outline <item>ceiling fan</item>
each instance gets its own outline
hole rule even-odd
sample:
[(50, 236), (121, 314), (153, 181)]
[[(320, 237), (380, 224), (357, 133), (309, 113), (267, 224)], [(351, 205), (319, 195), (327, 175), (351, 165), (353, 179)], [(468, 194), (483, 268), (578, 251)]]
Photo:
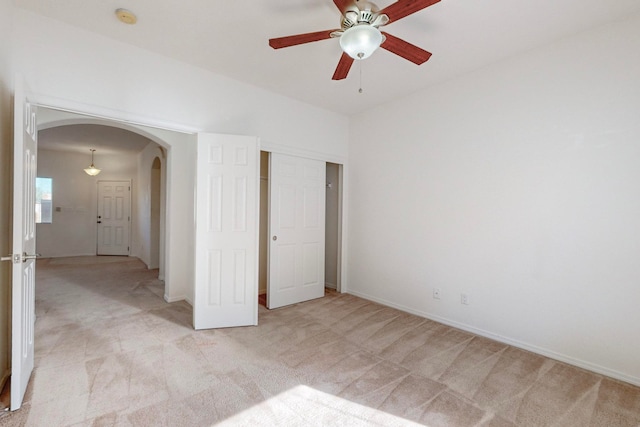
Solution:
[(333, 76), (332, 80), (341, 80), (346, 78), (354, 60), (360, 60), (368, 58), (379, 46), (418, 65), (424, 63), (431, 57), (431, 53), (390, 34), (380, 31), (379, 27), (392, 23), (432, 5), (441, 0), (399, 0), (381, 10), (373, 3), (363, 0), (332, 0), (341, 13), (341, 29), (328, 30), (270, 39), (269, 44), (272, 48), (277, 49), (333, 38), (339, 38), (343, 52)]

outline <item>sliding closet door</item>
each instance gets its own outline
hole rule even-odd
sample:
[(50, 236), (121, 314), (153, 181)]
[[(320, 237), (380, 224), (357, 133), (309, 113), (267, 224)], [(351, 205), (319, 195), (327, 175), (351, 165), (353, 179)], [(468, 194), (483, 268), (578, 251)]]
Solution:
[(268, 308), (276, 308), (324, 296), (325, 224), (325, 186), (326, 166), (325, 162), (275, 153), (271, 153), (270, 162), (270, 225), (269, 278), (267, 304)]

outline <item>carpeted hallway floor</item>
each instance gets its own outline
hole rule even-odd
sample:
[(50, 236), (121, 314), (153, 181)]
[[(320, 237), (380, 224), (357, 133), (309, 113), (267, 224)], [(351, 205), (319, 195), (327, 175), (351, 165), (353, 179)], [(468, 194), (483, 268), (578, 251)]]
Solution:
[(324, 298), (273, 311), (260, 307), (259, 326), (195, 332), (191, 327), (191, 307), (184, 302), (168, 304), (162, 300), (163, 286), (136, 258), (84, 258), (38, 260), (36, 365), (22, 410), (0, 416), (0, 425), (61, 426), (165, 426), (258, 425), (317, 426), (418, 425), (441, 426), (640, 426), (640, 389), (533, 354), (348, 295), (330, 293)]

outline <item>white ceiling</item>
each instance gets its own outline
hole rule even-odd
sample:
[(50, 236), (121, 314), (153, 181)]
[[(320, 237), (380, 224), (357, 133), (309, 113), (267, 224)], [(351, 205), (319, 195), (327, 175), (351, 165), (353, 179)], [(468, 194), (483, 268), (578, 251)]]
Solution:
[[(184, 1), (176, 0), (16, 0), (16, 5), (81, 28), (213, 71), (253, 85), (341, 113), (353, 114), (536, 47), (584, 30), (640, 12), (640, 0), (445, 0), (385, 27), (386, 31), (433, 53), (433, 58), (419, 67), (382, 49), (361, 63), (363, 93), (359, 94), (359, 63), (355, 64), (346, 80), (336, 82), (331, 79), (341, 53), (337, 38), (278, 50), (268, 47), (268, 38), (339, 28), (340, 16), (332, 0), (233, 0), (229, 1), (197, 0)], [(138, 15), (138, 25), (130, 26), (118, 22), (113, 11), (120, 7), (129, 9)], [(382, 9), (394, 0), (380, 0), (375, 3)]]
[(84, 153), (90, 158), (90, 149), (96, 149), (95, 157), (106, 154), (128, 154), (135, 155), (144, 149), (152, 141), (136, 133), (115, 127), (91, 124), (79, 124), (59, 126), (38, 131), (38, 145), (39, 149)]

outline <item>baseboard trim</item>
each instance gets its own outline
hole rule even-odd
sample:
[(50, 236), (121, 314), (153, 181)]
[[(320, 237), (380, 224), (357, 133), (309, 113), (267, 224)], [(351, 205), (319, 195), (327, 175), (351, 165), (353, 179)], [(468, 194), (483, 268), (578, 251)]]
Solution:
[(82, 253), (78, 254), (72, 254), (52, 255), (44, 255), (40, 258), (49, 258), (53, 259), (58, 258), (82, 257), (87, 257), (91, 256), (93, 257), (97, 256), (96, 253)]
[(337, 290), (337, 285), (332, 283), (326, 282), (325, 283), (325, 287), (328, 288), (332, 289)]
[(169, 296), (165, 294), (164, 296), (164, 300), (168, 303), (172, 303), (182, 301), (188, 299), (184, 296), (179, 296), (169, 297)]
[(514, 339), (497, 334), (430, 313), (414, 309), (360, 292), (350, 290), (348, 293), (358, 297), (422, 317), (484, 337), (547, 357), (568, 364), (599, 374), (607, 376), (636, 386), (640, 386), (640, 378), (629, 375), (586, 361), (569, 356), (541, 347)]

